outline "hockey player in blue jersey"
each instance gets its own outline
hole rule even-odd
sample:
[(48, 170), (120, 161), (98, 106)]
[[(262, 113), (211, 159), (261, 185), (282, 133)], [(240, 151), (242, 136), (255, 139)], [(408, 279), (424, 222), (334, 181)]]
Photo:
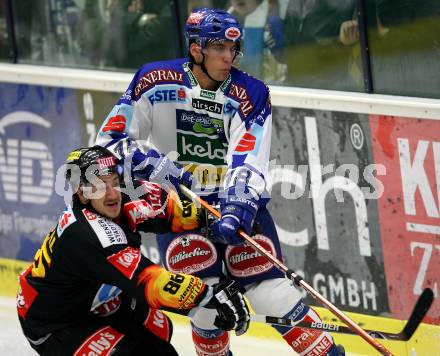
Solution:
[[(188, 58), (146, 64), (138, 70), (128, 88), (107, 117), (98, 134), (97, 143), (110, 149), (133, 167), (134, 174), (178, 190), (179, 183), (188, 185), (210, 203), (220, 205), (222, 218), (205, 229), (177, 234), (173, 233), (158, 235), (157, 240), (163, 264), (169, 271), (195, 274), (211, 285), (226, 275), (237, 281), (246, 291), (246, 296), (256, 313), (287, 317), (296, 320), (320, 321), (319, 316), (301, 300), (301, 294), (281, 272), (247, 246), (236, 236), (237, 229), (242, 228), (276, 257), (281, 260), (281, 249), (275, 226), (266, 206), (270, 197), (267, 187), (268, 166), (270, 150), (272, 116), (269, 89), (264, 83), (237, 69), (233, 64), (242, 55), (240, 51), (241, 28), (236, 19), (223, 10), (201, 8), (193, 11), (187, 20), (185, 30), (188, 41)], [(215, 313), (207, 309), (201, 309), (192, 318), (192, 333), (197, 355), (232, 355), (229, 346), (229, 333), (218, 329), (213, 324)], [(328, 333), (297, 328), (275, 327), (298, 355), (344, 355), (343, 347), (337, 347)], [(177, 160), (185, 169), (176, 166), (165, 154)], [(146, 141), (149, 149), (140, 147)]]

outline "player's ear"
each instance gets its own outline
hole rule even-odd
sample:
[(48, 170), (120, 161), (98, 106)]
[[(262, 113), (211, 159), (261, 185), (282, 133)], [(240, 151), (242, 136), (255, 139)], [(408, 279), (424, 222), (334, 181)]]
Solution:
[(201, 52), (202, 49), (200, 45), (196, 43), (191, 43), (189, 49), (190, 54), (198, 61), (199, 60), (202, 53)]
[(77, 192), (76, 192), (81, 203), (83, 204), (87, 204), (89, 201), (89, 199), (87, 198), (85, 193), (83, 189), (85, 187), (82, 185), (81, 184), (78, 188)]

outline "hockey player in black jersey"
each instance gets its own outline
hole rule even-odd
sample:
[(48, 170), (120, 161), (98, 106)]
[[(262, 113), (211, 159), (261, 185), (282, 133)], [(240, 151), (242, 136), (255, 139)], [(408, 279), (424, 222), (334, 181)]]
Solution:
[(153, 263), (140, 253), (141, 238), (137, 231), (179, 231), (196, 228), (198, 224), (197, 208), (188, 202), (183, 210), (178, 198), (172, 193), (167, 193), (157, 185), (146, 182), (139, 184), (146, 193), (134, 202), (121, 192), (121, 175), (117, 159), (105, 148), (96, 146), (72, 151), (67, 160), (69, 181), (74, 188), (73, 202), (64, 211), (55, 228), (48, 233), (32, 264), (19, 277), (20, 288), (17, 298), (17, 309), (23, 332), (33, 348), (41, 355), (177, 355), (170, 342), (172, 331), (171, 319), (159, 309), (190, 315), (202, 306), (215, 309), (219, 312), (215, 325), (225, 330), (235, 329), (237, 335), (244, 333), (249, 325), (249, 310), (235, 282), (226, 280), (212, 286), (206, 285), (197, 277), (181, 273), (174, 274)]

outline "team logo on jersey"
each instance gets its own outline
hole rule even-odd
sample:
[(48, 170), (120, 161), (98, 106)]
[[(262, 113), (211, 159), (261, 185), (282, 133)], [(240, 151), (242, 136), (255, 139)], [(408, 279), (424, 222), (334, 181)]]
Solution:
[(166, 251), (166, 255), (165, 262), (168, 270), (177, 273), (181, 272), (187, 274), (191, 274), (206, 269), (214, 264), (217, 259), (217, 253), (213, 243), (203, 236), (194, 234), (188, 234), (181, 237), (178, 237), (171, 242)]
[(192, 104), (193, 108), (210, 112), (218, 114), (221, 114), (222, 112), (223, 105), (219, 104), (220, 103), (205, 100), (201, 99), (192, 99)]
[(91, 212), (86, 209), (81, 210), (94, 231), (102, 245), (105, 248), (112, 245), (119, 244), (127, 244), (127, 239), (123, 231), (120, 226), (110, 220), (98, 215)]
[[(227, 266), (230, 273), (235, 277), (247, 277), (261, 274), (270, 270), (274, 266), (266, 258), (262, 256), (250, 246), (242, 245), (238, 246), (228, 246), (225, 253)], [(272, 241), (267, 237), (263, 235), (256, 235), (252, 237), (264, 248), (275, 257), (276, 255), (276, 251)]]
[(200, 96), (208, 99), (215, 100), (216, 96), (216, 92), (208, 90), (201, 89), (200, 94)]
[(256, 137), (254, 135), (247, 133), (245, 133), (235, 148), (235, 151), (240, 152), (248, 152), (253, 150), (255, 146), (256, 141)]
[(59, 220), (57, 228), (57, 235), (60, 236), (66, 228), (76, 221), (76, 219), (72, 210), (71, 206), (69, 204), (65, 210), (63, 214)]
[(94, 333), (87, 338), (75, 352), (73, 356), (96, 355), (110, 355), (118, 342), (125, 336), (109, 326), (105, 326)]
[(126, 123), (127, 119), (122, 115), (116, 115), (114, 116), (109, 118), (106, 123), (102, 129), (102, 132), (106, 132), (110, 131), (115, 132), (124, 132), (126, 127)]
[(233, 41), (235, 41), (240, 38), (241, 34), (239, 28), (235, 27), (229, 27), (225, 32), (225, 37), (230, 40)]
[(211, 118), (205, 114), (182, 110), (176, 110), (177, 146), (180, 162), (191, 162), (204, 163), (214, 165), (221, 165), (225, 164), (225, 160), (227, 149), (226, 140), (224, 136), (223, 120)]
[(110, 285), (106, 284), (102, 284), (95, 296), (90, 311), (97, 315), (104, 316), (109, 315), (117, 310), (120, 306), (122, 301), (119, 295), (122, 293), (122, 290), (115, 286)]
[(83, 213), (88, 221), (92, 221), (96, 219), (97, 219), (97, 215), (95, 213), (88, 211), (90, 210), (84, 209), (83, 208)]
[(123, 274), (126, 278), (132, 279), (134, 273), (138, 267), (141, 259), (141, 255), (140, 250), (130, 247), (126, 247), (125, 249), (118, 252), (117, 253), (107, 257), (107, 260)]
[(148, 92), (148, 99), (152, 104), (157, 103), (164, 102), (162, 103), (171, 102), (187, 102), (187, 96), (185, 90), (182, 86), (168, 85), (162, 85), (159, 90), (157, 87), (152, 90)]

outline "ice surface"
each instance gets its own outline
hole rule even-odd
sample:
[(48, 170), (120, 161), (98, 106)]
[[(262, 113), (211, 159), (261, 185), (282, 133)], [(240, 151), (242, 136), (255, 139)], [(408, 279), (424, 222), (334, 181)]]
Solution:
[[(11, 356), (25, 356), (36, 355), (22, 334), (15, 307), (15, 298), (0, 297), (0, 355)], [(291, 349), (282, 341), (278, 342), (262, 338), (252, 337), (247, 335), (239, 337), (233, 336), (231, 342), (234, 356), (266, 356), (271, 355), (282, 356), (293, 355)], [(172, 342), (179, 354), (183, 356), (191, 356), (195, 354), (189, 326), (185, 323), (180, 322), (174, 324), (174, 332)]]

